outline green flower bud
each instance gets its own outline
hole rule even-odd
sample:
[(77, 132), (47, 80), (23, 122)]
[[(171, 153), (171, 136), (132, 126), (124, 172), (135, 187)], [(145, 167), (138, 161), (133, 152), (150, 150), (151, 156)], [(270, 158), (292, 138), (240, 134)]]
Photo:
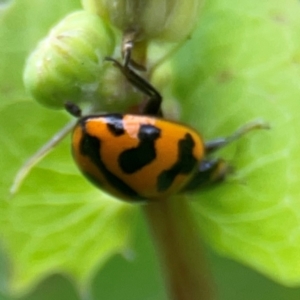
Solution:
[(118, 0), (82, 0), (83, 7), (88, 10), (98, 14), (103, 18), (108, 20), (123, 32), (130, 30), (135, 30), (138, 34), (140, 39), (158, 39), (171, 42), (177, 42), (181, 40), (189, 34), (193, 28), (199, 16), (199, 9), (204, 0)]
[(45, 39), (41, 41), (35, 50), (28, 59), (24, 72), (24, 82), (26, 87), (33, 97), (42, 104), (54, 108), (63, 108), (64, 104), (67, 100), (76, 103), (80, 103), (85, 102), (89, 103), (97, 101), (102, 80), (105, 75), (105, 70), (111, 65), (104, 61), (104, 57), (111, 55), (114, 50), (115, 44), (114, 36), (106, 24), (97, 15), (84, 11), (80, 11), (71, 14), (66, 17), (53, 28)]

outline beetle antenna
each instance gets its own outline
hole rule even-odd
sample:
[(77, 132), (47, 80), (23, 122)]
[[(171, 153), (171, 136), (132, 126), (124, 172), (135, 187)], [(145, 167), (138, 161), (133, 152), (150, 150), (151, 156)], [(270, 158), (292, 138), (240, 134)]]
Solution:
[(82, 112), (80, 108), (75, 103), (68, 101), (64, 104), (66, 110), (73, 116), (77, 118), (80, 118), (82, 116)]

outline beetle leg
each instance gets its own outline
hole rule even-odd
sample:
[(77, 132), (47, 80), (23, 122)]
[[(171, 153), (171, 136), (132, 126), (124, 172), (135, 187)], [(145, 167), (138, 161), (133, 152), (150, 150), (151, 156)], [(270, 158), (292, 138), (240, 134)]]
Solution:
[(222, 137), (214, 139), (210, 141), (205, 142), (205, 146), (206, 154), (209, 154), (214, 152), (224, 147), (242, 137), (247, 134), (253, 130), (260, 129), (270, 129), (270, 128), (269, 124), (261, 120), (255, 120), (251, 122), (249, 122), (239, 128), (231, 135), (227, 137)]
[(136, 49), (137, 47), (135, 41), (137, 37), (138, 33), (136, 30), (132, 29), (126, 31), (123, 36), (122, 43), (122, 51), (121, 51), (124, 63), (123, 62), (124, 67), (129, 67), (129, 66), (136, 70), (141, 71), (146, 71), (146, 68), (142, 65), (138, 63), (134, 60), (132, 58), (132, 53), (135, 47)]
[(134, 46), (135, 32), (131, 31), (127, 31), (123, 36), (122, 43), (122, 56), (124, 60), (124, 67), (128, 67), (130, 65), (131, 57), (132, 50)]
[(74, 127), (77, 121), (73, 120), (67, 124), (58, 132), (43, 146), (33, 155), (26, 161), (18, 171), (18, 172), (15, 177), (12, 185), (10, 188), (10, 192), (12, 195), (17, 193), (24, 180), (33, 168), (57, 145), (71, 132)]
[(132, 53), (135, 48), (139, 46), (135, 44), (136, 39), (138, 35), (138, 31), (134, 29), (129, 29), (123, 34), (122, 46), (122, 50), (123, 64), (114, 59), (109, 57), (105, 58), (105, 59), (113, 62), (115, 66), (119, 68), (128, 81), (141, 92), (149, 97), (141, 103), (139, 113), (142, 114), (158, 116), (162, 116), (161, 106), (162, 98), (159, 92), (145, 79), (135, 72), (135, 70), (140, 71), (146, 71), (145, 67), (135, 62), (132, 58)]
[(222, 159), (216, 158), (218, 159), (212, 159), (210, 160), (206, 159), (201, 161), (198, 168), (197, 172), (187, 185), (180, 191), (182, 193), (195, 190), (202, 187), (207, 186), (210, 184), (219, 182), (224, 180), (228, 174), (233, 173), (233, 168)]
[(150, 98), (141, 104), (140, 113), (143, 114), (149, 115), (162, 116), (161, 110), (161, 106), (162, 98), (159, 92), (147, 81), (135, 72), (130, 66), (124, 65), (124, 66), (119, 62), (113, 58), (107, 57), (105, 60), (112, 61), (117, 68), (119, 68), (126, 78), (130, 83), (144, 94)]
[[(219, 158), (212, 159), (206, 158), (200, 162), (197, 170), (195, 175), (190, 181), (181, 191), (182, 192), (191, 191), (203, 186), (213, 183), (219, 182), (225, 179), (228, 174), (233, 173), (233, 167), (224, 160)], [(220, 149), (242, 137), (253, 130), (258, 129), (268, 129), (270, 128), (269, 124), (260, 120), (255, 120), (244, 125), (238, 129), (231, 135), (227, 137), (214, 139), (205, 143), (205, 150), (206, 156)]]

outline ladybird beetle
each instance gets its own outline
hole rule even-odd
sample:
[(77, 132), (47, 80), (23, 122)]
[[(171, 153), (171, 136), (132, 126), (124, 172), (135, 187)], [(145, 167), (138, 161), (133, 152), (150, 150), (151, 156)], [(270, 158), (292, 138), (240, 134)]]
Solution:
[(208, 154), (224, 146), (255, 128), (264, 128), (265, 124), (258, 121), (246, 124), (229, 137), (218, 139), (205, 143), (200, 134), (188, 126), (162, 118), (161, 104), (162, 100), (161, 96), (146, 80), (141, 77), (127, 64), (122, 65), (117, 61), (111, 58), (106, 58), (116, 65), (132, 85), (133, 85), (150, 98), (142, 103), (139, 114), (99, 114), (82, 116), (79, 108), (72, 103), (66, 103), (66, 109), (73, 115), (80, 118), (74, 129), (72, 137), (72, 153), (75, 161), (82, 173), (93, 183), (101, 189), (123, 200), (135, 202), (149, 200), (163, 199), (177, 193), (193, 190), (207, 183), (223, 179), (230, 169), (222, 159), (207, 159)]

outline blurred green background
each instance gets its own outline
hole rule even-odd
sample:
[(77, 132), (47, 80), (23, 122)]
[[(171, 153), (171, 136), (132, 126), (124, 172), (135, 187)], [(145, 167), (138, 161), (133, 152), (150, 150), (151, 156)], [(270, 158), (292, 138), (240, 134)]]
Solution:
[[(146, 224), (140, 215), (133, 240), (133, 245), (136, 252), (131, 254), (132, 258), (129, 261), (120, 255), (114, 257), (106, 263), (104, 267), (96, 274), (91, 286), (91, 295), (84, 295), (87, 299), (122, 300), (126, 299), (135, 300), (165, 300), (167, 299), (154, 249), (148, 233)], [(300, 288), (287, 288), (271, 281), (254, 271), (235, 262), (219, 256), (208, 248), (206, 248), (207, 259), (210, 265), (212, 274), (216, 284), (218, 300), (261, 300), (292, 300), (300, 299)], [(70, 279), (60, 275), (52, 275), (45, 279), (28, 295), (19, 299), (23, 300), (80, 299), (78, 292)], [(7, 281), (9, 277), (9, 263), (4, 253), (2, 251), (0, 262), (0, 300), (7, 300), (12, 299), (6, 293)], [(65, 11), (58, 12), (61, 16), (68, 11), (71, 1), (75, 7), (79, 7), (79, 1), (71, 0), (67, 0)], [(52, 24), (53, 20), (50, 16), (49, 20), (43, 19), (43, 23)], [(35, 23), (37, 20), (27, 20), (29, 24)], [(31, 40), (27, 42), (32, 46), (36, 41)], [(39, 32), (39, 28), (35, 28), (39, 35), (42, 36), (42, 32)], [(20, 74), (15, 75), (20, 81)], [(0, 5), (8, 1), (0, 1)]]
[[(138, 221), (136, 233), (133, 243), (136, 249), (133, 259), (128, 260), (119, 255), (112, 258), (96, 276), (92, 283), (90, 299), (117, 300), (167, 300), (153, 246), (147, 230), (147, 225), (143, 220), (141, 215)], [(215, 281), (219, 300), (296, 300), (300, 299), (300, 288), (287, 288), (277, 284), (254, 271), (240, 264), (219, 256), (215, 253), (206, 248), (207, 258), (211, 268), (212, 275)], [(42, 281), (34, 291), (28, 295), (18, 299), (23, 300), (79, 300), (80, 298), (71, 281), (61, 275), (53, 275)], [(2, 287), (5, 279), (7, 262), (2, 254), (1, 259), (1, 275)], [(0, 300), (9, 300), (14, 299), (4, 295), (3, 291), (0, 296)]]

